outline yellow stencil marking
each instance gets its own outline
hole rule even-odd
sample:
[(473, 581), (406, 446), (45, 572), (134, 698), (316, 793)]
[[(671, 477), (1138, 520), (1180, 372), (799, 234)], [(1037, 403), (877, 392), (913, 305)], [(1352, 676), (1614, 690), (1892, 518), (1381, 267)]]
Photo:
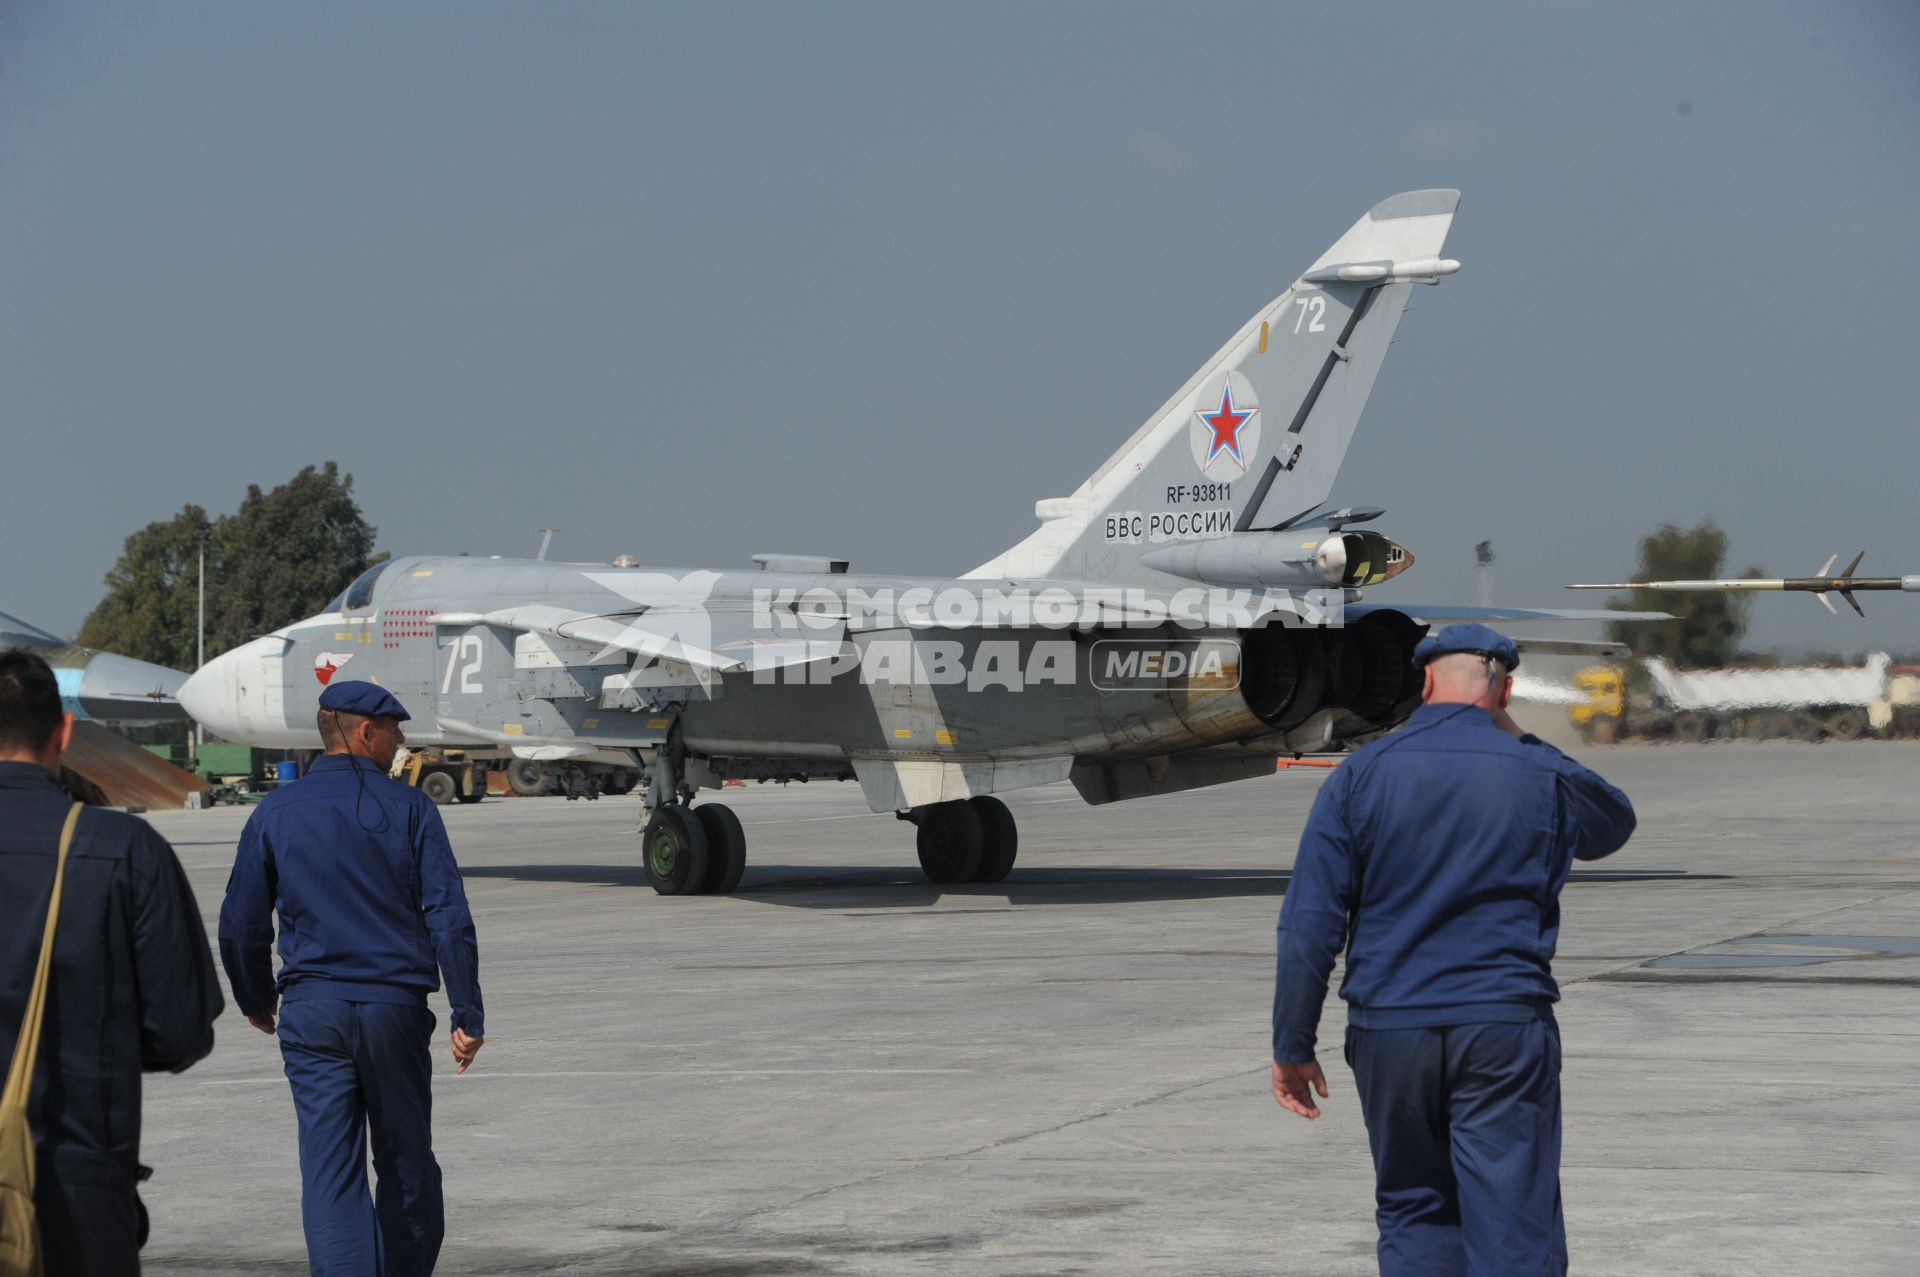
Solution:
[(648, 724), (649, 728), (658, 729), (665, 729), (671, 726), (669, 719), (649, 719)]
[(1269, 325), (1268, 321), (1263, 321), (1261, 325), (1259, 344), (1259, 352), (1263, 354), (1267, 352), (1268, 347), (1269, 329)]
[(597, 728), (598, 722), (597, 718), (588, 718), (583, 721), (583, 728), (590, 730)]
[(910, 729), (900, 728), (894, 730), (893, 734), (896, 739), (910, 739), (913, 734)]
[(507, 723), (503, 725), (502, 731), (503, 735), (514, 737), (520, 737), (524, 735), (524, 729), (522, 725), (517, 723)]
[(411, 574), (417, 578), (431, 577), (434, 574), (433, 570), (416, 570)]
[(954, 736), (953, 732), (947, 729), (937, 729), (935, 734), (937, 743), (941, 745), (947, 745), (949, 746), (954, 744)]

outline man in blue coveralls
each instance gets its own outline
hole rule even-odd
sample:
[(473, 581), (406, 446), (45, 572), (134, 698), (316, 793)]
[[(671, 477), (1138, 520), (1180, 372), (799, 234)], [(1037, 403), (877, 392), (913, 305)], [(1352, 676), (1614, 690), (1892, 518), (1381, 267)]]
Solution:
[[(326, 751), (300, 782), (277, 789), (258, 805), (245, 826), (220, 916), (219, 945), (237, 1005), (258, 1030), (278, 1037), (298, 1116), (303, 1222), (314, 1277), (408, 1277), (432, 1273), (445, 1231), (440, 1173), (431, 1145), (431, 1038), (435, 1023), (426, 998), (445, 976), (451, 1008), (451, 1053), (463, 1073), (485, 1040), (475, 930), (441, 816), (423, 793), (387, 778), (408, 713), (388, 691), (368, 682), (342, 681), (322, 692), (318, 720)], [(276, 987), (269, 955), (278, 910), (281, 967)], [(378, 1186), (369, 1202), (366, 1169), (368, 1136)]]
[(1515, 643), (1483, 625), (1452, 625), (1421, 641), (1413, 661), (1424, 670), (1423, 701), (1402, 730), (1354, 752), (1322, 787), (1304, 832), (1279, 920), (1272, 1073), (1275, 1099), (1291, 1112), (1315, 1119), (1328, 1088), (1315, 1055), (1316, 1029), (1335, 957), (1345, 948), (1346, 1059), (1353, 1069), (1376, 1171), (1377, 1254), (1382, 1277), (1520, 1277), (1567, 1272), (1560, 1192), (1560, 1043), (1551, 1005), (1559, 996), (1550, 968), (1559, 926), (1558, 896), (1574, 859), (1594, 860), (1620, 849), (1636, 826), (1632, 806), (1620, 790), (1517, 726), (1506, 711), (1519, 658)]

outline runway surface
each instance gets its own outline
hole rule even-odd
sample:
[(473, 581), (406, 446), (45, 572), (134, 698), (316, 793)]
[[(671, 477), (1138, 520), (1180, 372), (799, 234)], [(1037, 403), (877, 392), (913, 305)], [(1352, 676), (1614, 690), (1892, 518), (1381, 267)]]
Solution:
[[(909, 825), (867, 813), (854, 785), (727, 790), (749, 833), (749, 871), (734, 898), (659, 898), (645, 885), (636, 840), (640, 801), (495, 800), (445, 811), (478, 922), (490, 1038), (473, 1072), (457, 1078), (442, 1048), (436, 1061), (436, 1136), (450, 1209), (441, 1273), (754, 1277), (779, 1274), (1364, 1274), (1374, 1272), (1370, 1164), (1339, 1042), (1344, 1012), (1330, 1000), (1321, 1041), (1335, 1095), (1317, 1124), (1283, 1114), (1266, 1084), (1273, 923), (1318, 772), (1091, 809), (1064, 785), (1010, 795), (1023, 850), (1007, 884), (938, 890), (919, 876)], [(1912, 1274), (1920, 1234), (1920, 745), (1619, 747), (1586, 756), (1636, 800), (1642, 828), (1622, 854), (1576, 873), (1563, 898), (1564, 1185), (1574, 1271), (1591, 1274)], [(293, 1113), (274, 1043), (227, 1010), (215, 1054), (187, 1074), (149, 1079), (143, 1160), (158, 1169), (142, 1192), (154, 1218), (147, 1273), (303, 1273)], [(244, 811), (155, 815), (188, 867), (211, 931)]]

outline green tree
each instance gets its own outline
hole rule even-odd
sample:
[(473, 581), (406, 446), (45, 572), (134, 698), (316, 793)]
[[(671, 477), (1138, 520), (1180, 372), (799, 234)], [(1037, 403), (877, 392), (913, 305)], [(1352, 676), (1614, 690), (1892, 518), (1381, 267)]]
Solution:
[(219, 521), (214, 538), (220, 564), (220, 607), (214, 607), (210, 572), (208, 623), (208, 653), (220, 652), (319, 611), (371, 563), (375, 529), (366, 523), (352, 495), (352, 477), (340, 475), (334, 462), (305, 467), (288, 483), (263, 494), (258, 485), (250, 485), (238, 512)]
[[(1639, 611), (1667, 611), (1675, 621), (1626, 621), (1609, 623), (1610, 638), (1628, 645), (1636, 657), (1657, 656), (1682, 669), (1725, 665), (1738, 654), (1748, 622), (1750, 599), (1743, 594), (1720, 592), (1666, 592), (1635, 588), (1628, 596), (1609, 598), (1609, 607)], [(1727, 546), (1726, 533), (1710, 518), (1689, 529), (1668, 522), (1641, 540), (1635, 581), (1714, 578), (1722, 576)], [(1758, 577), (1760, 569), (1749, 567), (1744, 575)]]
[(195, 665), (196, 613), (199, 538), (209, 526), (204, 508), (189, 504), (174, 518), (149, 524), (126, 538), (121, 556), (104, 579), (108, 595), (90, 612), (76, 638), (80, 644), (175, 668), (191, 670)]
[(191, 504), (171, 519), (151, 524), (127, 537), (120, 558), (106, 576), (107, 595), (87, 618), (77, 638), (81, 644), (181, 669), (195, 668), (199, 542), (206, 536), (206, 644), (209, 657), (318, 611), (377, 558), (371, 553), (376, 530), (366, 522), (352, 495), (352, 479), (331, 462), (302, 469), (292, 480), (266, 493), (252, 484), (238, 511), (209, 522), (205, 509)]

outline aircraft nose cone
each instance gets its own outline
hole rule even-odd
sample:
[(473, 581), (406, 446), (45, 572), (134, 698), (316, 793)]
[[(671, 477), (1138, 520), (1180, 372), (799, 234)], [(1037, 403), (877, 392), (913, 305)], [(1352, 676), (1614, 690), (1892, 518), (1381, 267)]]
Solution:
[(176, 698), (195, 722), (218, 734), (225, 735), (232, 722), (231, 671), (229, 662), (232, 652), (208, 662), (188, 677), (176, 692)]
[(286, 733), (281, 665), (287, 641), (276, 636), (252, 641), (211, 660), (186, 679), (178, 691), (178, 699), (195, 721), (224, 739), (243, 744), (275, 745)]
[(81, 674), (77, 693), (82, 709), (93, 718), (127, 721), (157, 721), (183, 718), (186, 714), (176, 697), (188, 676), (176, 670), (109, 653), (94, 653)]

